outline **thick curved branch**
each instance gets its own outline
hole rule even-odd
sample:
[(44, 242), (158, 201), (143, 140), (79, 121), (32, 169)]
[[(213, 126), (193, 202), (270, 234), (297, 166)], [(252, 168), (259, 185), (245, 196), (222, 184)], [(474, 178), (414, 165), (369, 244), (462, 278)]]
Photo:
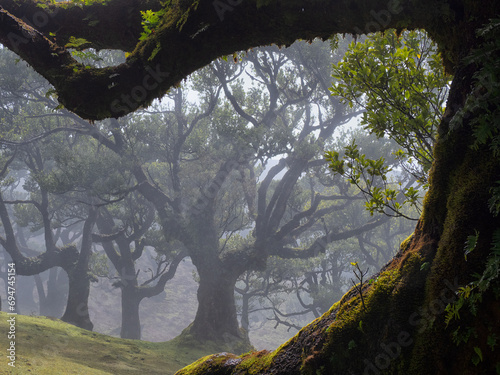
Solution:
[(140, 294), (141, 294), (141, 298), (152, 297), (159, 294), (164, 290), (166, 283), (174, 277), (178, 266), (183, 259), (188, 255), (186, 251), (181, 251), (172, 261), (169, 266), (167, 271), (161, 275), (158, 281), (154, 286), (146, 287), (142, 286), (139, 290)]
[(313, 199), (311, 203), (311, 207), (309, 209), (302, 211), (298, 213), (289, 221), (284, 225), (281, 228), (274, 236), (276, 240), (281, 240), (293, 230), (300, 226), (301, 220), (311, 216), (311, 215), (315, 213), (322, 199), (320, 194), (316, 194)]
[[(299, 1), (272, 1), (263, 6), (256, 0), (247, 0), (234, 3), (223, 10), (217, 8), (212, 0), (200, 0), (195, 10), (195, 2), (188, 0), (178, 0), (168, 7), (157, 30), (144, 40), (138, 43), (125, 64), (99, 69), (86, 67), (77, 63), (63, 46), (51, 42), (47, 37), (4, 9), (0, 10), (0, 42), (23, 58), (50, 82), (58, 92), (60, 102), (68, 109), (87, 119), (94, 120), (122, 116), (150, 103), (190, 74), (220, 56), (266, 44), (290, 45), (297, 39), (311, 40), (317, 37), (326, 39), (335, 33), (349, 33), (358, 34), (374, 30), (366, 30), (367, 25), (377, 23), (373, 15), (385, 14), (386, 19), (379, 29), (408, 27), (413, 28), (446, 22), (431, 4), (417, 4), (405, 2), (404, 8), (400, 1), (359, 0), (347, 1), (335, 0)], [(82, 25), (82, 21), (74, 23), (80, 27), (78, 31), (65, 31), (92, 40), (97, 47), (117, 48), (130, 50), (130, 43), (124, 46), (124, 40), (136, 39), (139, 10), (153, 7), (147, 0), (111, 0), (104, 8), (107, 14), (100, 14), (102, 25), (112, 18), (113, 5), (120, 4), (133, 15), (120, 19), (121, 25), (110, 23), (108, 36), (100, 46), (92, 36), (95, 25)], [(83, 14), (93, 16), (85, 6)], [(95, 39), (100, 40), (103, 35), (96, 33)], [(431, 5), (434, 12), (425, 11)], [(127, 37), (130, 28), (132, 37)]]
[(20, 275), (29, 276), (41, 273), (53, 267), (59, 266), (66, 270), (69, 266), (78, 260), (78, 252), (75, 246), (68, 246), (62, 249), (54, 247), (53, 251), (46, 251), (39, 255), (31, 257), (27, 257), (22, 254), (16, 241), (16, 237), (12, 225), (6, 206), (0, 194), (0, 219), (4, 228), (5, 238), (0, 237), (0, 243), (9, 254), (16, 264), (16, 272)]

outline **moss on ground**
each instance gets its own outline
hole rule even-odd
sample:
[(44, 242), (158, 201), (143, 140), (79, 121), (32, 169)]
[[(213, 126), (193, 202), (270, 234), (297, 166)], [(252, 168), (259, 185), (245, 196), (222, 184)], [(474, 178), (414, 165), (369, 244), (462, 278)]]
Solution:
[[(177, 370), (210, 353), (220, 352), (224, 348), (214, 343), (197, 344), (193, 342), (187, 345), (177, 338), (163, 343), (154, 343), (137, 340), (120, 339), (84, 330), (68, 324), (56, 319), (18, 315), (16, 319), (16, 368), (8, 368), (6, 355), (1, 355), (0, 374), (35, 374), (39, 375), (68, 374), (96, 375), (109, 374), (117, 375), (126, 374), (146, 374), (150, 375), (159, 374), (165, 375), (174, 374)], [(4, 354), (9, 347), (7, 314), (0, 311), (0, 349)]]

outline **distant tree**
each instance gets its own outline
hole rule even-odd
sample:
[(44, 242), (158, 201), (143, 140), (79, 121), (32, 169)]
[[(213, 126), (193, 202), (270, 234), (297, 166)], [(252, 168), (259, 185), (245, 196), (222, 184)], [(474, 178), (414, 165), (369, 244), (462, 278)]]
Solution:
[[(2, 75), (1, 140), (2, 175), (3, 188), (1, 193), (0, 214), (3, 226), (3, 234), (0, 241), (14, 261), (19, 275), (37, 275), (42, 272), (60, 266), (68, 275), (69, 288), (65, 311), (62, 319), (87, 329), (93, 328), (88, 313), (88, 298), (92, 277), (89, 273), (89, 263), (92, 250), (91, 236), (97, 213), (97, 207), (120, 195), (119, 189), (124, 177), (116, 163), (118, 159), (104, 156), (104, 152), (112, 153), (105, 149), (97, 150), (97, 143), (78, 137), (78, 117), (65, 112), (52, 112), (56, 105), (46, 93), (50, 93), (50, 86), (25, 66), (12, 64), (12, 55), (3, 48), (0, 54)], [(56, 274), (52, 273), (47, 286), (49, 294), (45, 294), (43, 283), (39, 278), (35, 279), (43, 312), (47, 312), (47, 297), (53, 296), (56, 286), (54, 285)], [(23, 234), (22, 227), (29, 227), (31, 231), (41, 233), (41, 245), (28, 242)], [(99, 161), (103, 158), (110, 162), (107, 166)]]
[[(190, 105), (186, 90), (180, 88), (169, 92), (170, 102), (119, 121), (113, 120), (93, 128), (89, 134), (129, 163), (137, 185), (137, 191), (154, 206), (166, 241), (177, 240), (183, 243), (197, 269), (200, 282), (198, 313), (189, 331), (199, 338), (219, 338), (227, 333), (240, 337), (234, 300), (234, 289), (237, 278), (246, 270), (264, 266), (267, 257), (273, 254), (288, 257), (310, 257), (319, 254), (329, 242), (361, 233), (383, 223), (375, 221), (340, 233), (324, 233), (308, 248), (287, 248), (287, 244), (294, 243), (309, 230), (320, 217), (341, 208), (326, 204), (344, 199), (343, 194), (325, 195), (320, 183), (298, 188), (296, 184), (303, 173), (318, 173), (327, 163), (321, 158), (322, 146), (337, 128), (353, 117), (356, 113), (346, 113), (338, 101), (326, 95), (330, 72), (327, 60), (331, 53), (327, 45), (318, 46), (313, 52), (299, 46), (285, 54), (273, 50), (251, 53), (237, 64), (220, 61), (193, 77), (193, 86), (201, 103)], [(254, 240), (250, 236), (240, 249), (228, 245), (233, 235), (253, 229)], [(270, 169), (265, 178), (257, 184), (262, 165), (281, 154), (282, 160)], [(254, 83), (247, 93), (243, 86), (243, 77)], [(309, 73), (303, 68), (308, 64), (316, 65), (318, 71)], [(272, 182), (279, 173), (284, 173), (280, 181)], [(244, 71), (246, 66), (253, 66), (253, 70)], [(223, 93), (225, 99), (217, 104)], [(285, 73), (280, 73), (279, 68), (285, 68)], [(346, 196), (351, 200), (362, 198)]]
[[(141, 196), (131, 195), (123, 200), (124, 205), (101, 208), (96, 224), (100, 234), (93, 233), (93, 241), (101, 244), (107, 256), (112, 263), (118, 275), (113, 285), (121, 290), (122, 316), (121, 331), (120, 335), (122, 338), (135, 339), (141, 339), (141, 327), (139, 313), (140, 302), (145, 298), (149, 298), (159, 294), (164, 291), (166, 283), (173, 278), (178, 265), (187, 255), (185, 251), (176, 249), (172, 250), (173, 245), (166, 243), (161, 235), (151, 230), (154, 226), (155, 213), (150, 204), (140, 203)], [(149, 269), (150, 274), (139, 277), (140, 270), (136, 269), (136, 262), (143, 254), (144, 249), (148, 246), (154, 248), (158, 256), (156, 270)]]
[[(239, 303), (242, 325), (246, 327), (248, 321), (258, 321), (258, 317), (274, 321), (276, 327), (280, 325), (290, 328), (299, 329), (309, 321), (307, 317), (318, 317), (329, 309), (333, 301), (339, 300), (349, 287), (352, 268), (351, 262), (359, 262), (363, 269), (369, 268), (370, 275), (376, 273), (399, 250), (399, 245), (414, 229), (414, 223), (403, 218), (388, 221), (376, 228), (345, 240), (332, 243), (328, 245), (324, 254), (315, 259), (294, 261), (292, 260), (284, 261), (282, 266), (277, 259), (272, 260), (265, 271), (244, 273), (239, 279), (236, 290), (241, 296)], [(343, 225), (355, 227), (366, 221), (368, 216), (362, 199), (358, 199), (355, 203), (324, 216), (315, 226), (330, 228)], [(358, 130), (343, 134), (335, 145), (335, 149), (340, 149), (343, 142), (349, 142), (349, 137), (355, 137), (359, 145), (369, 157), (384, 156), (398, 166), (398, 161), (390, 155), (398, 146), (390, 140), (374, 142), (374, 137), (362, 133)], [(352, 187), (353, 192), (357, 189)]]
[[(273, 50), (257, 50), (244, 58), (242, 64), (246, 63), (254, 68), (247, 73), (240, 67), (220, 62), (213, 65), (213, 72), (221, 84), (230, 109), (234, 110), (237, 117), (231, 128), (227, 125), (228, 114), (223, 117), (213, 116), (221, 141), (227, 144), (244, 142), (236, 154), (232, 151), (230, 159), (221, 163), (223, 176), (216, 177), (194, 208), (199, 211), (200, 224), (209, 222), (208, 210), (212, 204), (223, 204), (226, 200), (228, 192), (238, 188), (244, 194), (239, 198), (246, 208), (241, 212), (217, 209), (213, 212), (228, 213), (226, 222), (241, 223), (252, 230), (252, 235), (237, 246), (229, 239), (245, 227), (219, 227), (222, 247), (214, 245), (211, 251), (200, 252), (200, 260), (193, 262), (205, 276), (200, 275), (199, 310), (191, 330), (201, 337), (213, 337), (219, 334), (209, 331), (210, 322), (220, 322), (220, 330), (228, 328), (228, 316), (233, 322), (235, 317), (233, 290), (236, 279), (243, 271), (262, 267), (270, 255), (295, 258), (306, 258), (315, 256), (324, 251), (327, 243), (359, 233), (382, 223), (371, 223), (343, 232), (340, 225), (336, 234), (325, 232), (322, 226), (313, 227), (321, 217), (344, 207), (325, 204), (331, 201), (353, 200), (360, 199), (340, 194), (331, 196), (318, 181), (299, 188), (299, 178), (304, 173), (317, 173), (326, 163), (320, 158), (323, 142), (327, 141), (335, 129), (353, 117), (355, 113), (344, 113), (341, 105), (324, 94), (328, 84), (328, 47), (318, 44), (315, 50), (306, 52), (300, 44), (286, 53)], [(261, 182), (257, 184), (258, 175), (252, 159), (265, 161), (280, 155), (284, 158), (276, 165), (271, 167)], [(237, 80), (248, 73), (255, 86), (246, 93)], [(206, 284), (216, 286), (216, 290), (203, 289), (202, 278), (218, 278), (230, 271), (226, 280), (212, 281)], [(293, 248), (286, 246), (303, 242), (310, 233), (316, 229), (316, 241), (310, 242), (309, 246)], [(208, 308), (213, 300), (219, 300), (219, 310), (226, 305), (227, 313)], [(252, 147), (247, 151), (252, 158), (245, 162), (242, 158), (245, 143)], [(310, 72), (300, 69), (309, 63), (316, 66), (316, 71)], [(240, 161), (240, 166), (233, 162), (234, 172), (227, 168), (229, 160)], [(251, 125), (248, 129), (242, 127), (240, 118)], [(316, 118), (312, 108), (318, 108), (319, 113)], [(214, 272), (214, 266), (219, 263), (220, 271)], [(207, 264), (206, 271), (201, 271), (203, 262)], [(209, 261), (211, 252), (217, 256)], [(320, 132), (317, 137), (311, 135), (316, 131)], [(216, 237), (204, 235), (203, 239)], [(275, 179), (280, 172), (284, 176)], [(280, 73), (280, 68), (285, 69), (285, 73)], [(223, 291), (220, 285), (227, 285)], [(232, 334), (238, 333), (233, 327)]]

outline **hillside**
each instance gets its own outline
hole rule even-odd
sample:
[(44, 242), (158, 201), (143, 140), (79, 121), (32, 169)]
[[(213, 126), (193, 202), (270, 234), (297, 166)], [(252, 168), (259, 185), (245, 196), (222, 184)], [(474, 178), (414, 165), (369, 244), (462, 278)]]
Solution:
[(205, 355), (222, 351), (224, 348), (213, 345), (196, 345), (192, 342), (181, 343), (179, 338), (163, 343), (154, 343), (142, 341), (120, 339), (81, 329), (57, 320), (44, 317), (34, 317), (18, 315), (16, 319), (16, 367), (11, 369), (7, 364), (8, 360), (4, 354), (8, 348), (8, 317), (6, 313), (0, 311), (0, 346), (2, 353), (2, 357), (0, 365), (0, 374), (34, 374), (38, 375), (69, 374), (95, 375), (100, 374), (145, 374), (152, 375), (157, 374), (168, 375)]

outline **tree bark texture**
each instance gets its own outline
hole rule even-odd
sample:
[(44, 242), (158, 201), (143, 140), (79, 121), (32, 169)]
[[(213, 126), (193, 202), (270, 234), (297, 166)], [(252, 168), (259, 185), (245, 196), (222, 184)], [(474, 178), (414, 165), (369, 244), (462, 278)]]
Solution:
[(234, 295), (235, 284), (239, 274), (236, 265), (232, 265), (220, 258), (219, 249), (219, 242), (216, 228), (214, 223), (213, 202), (209, 201), (201, 213), (193, 213), (192, 220), (194, 235), (190, 243), (191, 247), (189, 252), (193, 262), (197, 269), (199, 280), (199, 285), (197, 295), (198, 307), (194, 322), (189, 326), (189, 333), (201, 340), (211, 340), (215, 341), (224, 340), (227, 335), (237, 338), (241, 337), (236, 311)]

